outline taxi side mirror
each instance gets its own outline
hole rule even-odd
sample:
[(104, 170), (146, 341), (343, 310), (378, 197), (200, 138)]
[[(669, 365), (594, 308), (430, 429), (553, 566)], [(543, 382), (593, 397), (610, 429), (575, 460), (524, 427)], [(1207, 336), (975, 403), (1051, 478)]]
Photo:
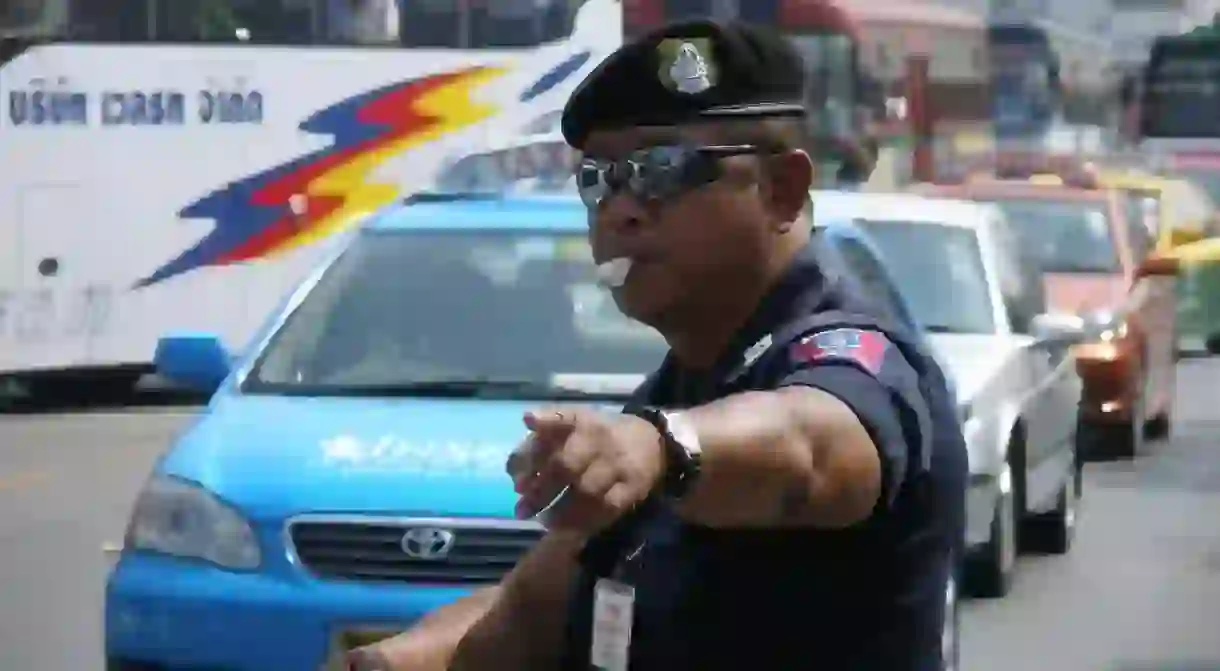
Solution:
[(1163, 277), (1176, 276), (1179, 272), (1179, 263), (1178, 259), (1171, 256), (1152, 255), (1147, 258), (1137, 269), (1135, 274), (1137, 279), (1149, 277)]
[(154, 356), (154, 363), (157, 373), (171, 382), (183, 385), (195, 391), (213, 394), (230, 373), (233, 359), (217, 336), (205, 333), (180, 333), (162, 337), (158, 342)]

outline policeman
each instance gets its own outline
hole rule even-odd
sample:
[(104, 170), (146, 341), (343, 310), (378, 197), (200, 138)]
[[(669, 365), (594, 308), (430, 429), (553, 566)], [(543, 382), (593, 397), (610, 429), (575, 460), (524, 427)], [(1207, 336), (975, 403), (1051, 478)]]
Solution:
[(512, 467), (522, 518), (541, 514), (549, 533), (500, 584), (436, 611), (411, 630), (353, 656), (354, 669), (693, 671), (748, 668), (761, 670), (928, 671), (941, 668), (946, 589), (963, 532), (966, 453), (941, 372), (901, 327), (891, 323), (821, 266), (808, 215), (813, 163), (799, 148), (804, 120), (802, 60), (786, 41), (758, 27), (697, 21), (671, 25), (620, 48), (590, 74), (570, 98), (561, 122), (565, 139), (584, 154), (578, 181), (589, 211), (591, 245), (623, 313), (660, 331), (671, 351), (620, 414), (562, 407), (527, 413), (528, 438)]

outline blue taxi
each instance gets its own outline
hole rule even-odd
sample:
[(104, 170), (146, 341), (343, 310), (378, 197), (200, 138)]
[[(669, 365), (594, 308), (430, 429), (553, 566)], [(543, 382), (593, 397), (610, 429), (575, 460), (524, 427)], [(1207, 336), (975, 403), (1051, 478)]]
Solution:
[(108, 670), (188, 668), (263, 671), (338, 668), (344, 650), (406, 626), (430, 610), (500, 578), (542, 533), (540, 526), (513, 519), (514, 493), (503, 468), (507, 456), (523, 435), (522, 413), (542, 402), (618, 403), (662, 357), (666, 346), (655, 332), (625, 319), (597, 283), (585, 231), (586, 212), (574, 196), (423, 196), (375, 215), (287, 300), (247, 352), (234, 358), (211, 334), (178, 334), (162, 339), (155, 360), (162, 375), (215, 393), (204, 411), (157, 464), (137, 498), (119, 559), (107, 583), (105, 603), (105, 650)]

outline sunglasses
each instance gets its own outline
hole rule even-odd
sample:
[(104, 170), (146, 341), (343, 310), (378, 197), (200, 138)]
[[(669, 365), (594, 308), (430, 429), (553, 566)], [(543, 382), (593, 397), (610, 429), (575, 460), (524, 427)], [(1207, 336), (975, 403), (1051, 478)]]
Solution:
[(763, 153), (769, 151), (757, 145), (730, 145), (692, 146), (676, 145), (641, 148), (620, 159), (612, 161), (585, 157), (576, 168), (576, 181), (579, 194), (587, 208), (595, 208), (614, 193), (623, 190), (641, 201), (661, 201), (672, 200), (692, 190), (716, 181), (724, 175), (720, 159), (731, 156)]

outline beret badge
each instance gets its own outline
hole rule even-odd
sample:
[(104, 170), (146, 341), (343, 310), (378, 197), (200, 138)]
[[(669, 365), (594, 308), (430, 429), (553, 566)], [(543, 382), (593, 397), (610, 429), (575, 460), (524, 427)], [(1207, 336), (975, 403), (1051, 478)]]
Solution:
[(669, 90), (688, 95), (696, 95), (704, 92), (716, 85), (717, 70), (706, 54), (711, 54), (711, 41), (705, 38), (672, 38), (663, 40), (657, 46), (660, 65), (658, 75), (663, 85)]

